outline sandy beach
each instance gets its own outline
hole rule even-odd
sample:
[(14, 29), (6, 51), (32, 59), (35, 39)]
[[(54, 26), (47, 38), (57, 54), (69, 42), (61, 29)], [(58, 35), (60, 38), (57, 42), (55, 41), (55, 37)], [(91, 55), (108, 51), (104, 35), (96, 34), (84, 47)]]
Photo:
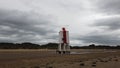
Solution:
[(0, 68), (120, 68), (120, 51), (118, 50), (86, 50), (80, 49), (78, 50), (72, 50), (72, 54), (66, 54), (64, 55), (56, 54), (55, 50), (0, 50)]

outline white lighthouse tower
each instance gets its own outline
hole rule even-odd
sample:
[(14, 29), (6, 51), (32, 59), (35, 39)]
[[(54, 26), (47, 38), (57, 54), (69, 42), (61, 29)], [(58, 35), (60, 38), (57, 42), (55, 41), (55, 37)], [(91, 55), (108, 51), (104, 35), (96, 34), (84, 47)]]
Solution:
[(64, 28), (61, 29), (63, 30), (59, 32), (59, 45), (57, 51), (57, 53), (62, 54), (70, 54), (70, 49), (69, 36), (69, 31), (65, 31), (67, 30)]

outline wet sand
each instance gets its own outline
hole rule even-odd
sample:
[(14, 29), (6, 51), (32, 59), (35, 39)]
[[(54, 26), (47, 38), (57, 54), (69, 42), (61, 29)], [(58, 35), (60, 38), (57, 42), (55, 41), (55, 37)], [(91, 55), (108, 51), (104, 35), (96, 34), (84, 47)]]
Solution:
[(55, 50), (44, 50), (46, 49), (42, 50), (23, 50), (19, 49), (21, 50), (0, 50), (0, 68), (120, 68), (120, 51), (118, 50), (91, 50), (93, 49), (86, 50), (82, 49), (76, 50), (72, 50), (72, 54), (60, 55), (55, 53)]

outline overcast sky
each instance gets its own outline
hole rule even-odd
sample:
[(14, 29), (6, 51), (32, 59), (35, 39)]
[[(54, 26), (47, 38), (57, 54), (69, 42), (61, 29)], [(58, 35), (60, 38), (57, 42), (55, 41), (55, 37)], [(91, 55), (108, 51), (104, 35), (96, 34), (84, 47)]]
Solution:
[(97, 44), (116, 45), (120, 45), (120, 0), (0, 0), (0, 42), (13, 42), (17, 43), (26, 42), (30, 42), (34, 43), (43, 44), (51, 42), (58, 42), (58, 33), (61, 29), (62, 27), (66, 27), (67, 30), (69, 30), (70, 36), (70, 42), (72, 46), (76, 46), (77, 45), (81, 46), (90, 44), (94, 43)]

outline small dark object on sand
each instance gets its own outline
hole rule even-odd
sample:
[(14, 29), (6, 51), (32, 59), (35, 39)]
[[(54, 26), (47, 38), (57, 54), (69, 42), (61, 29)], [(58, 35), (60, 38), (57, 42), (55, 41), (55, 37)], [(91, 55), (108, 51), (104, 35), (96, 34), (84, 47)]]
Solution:
[(96, 67), (95, 63), (94, 65), (93, 63), (92, 67)]
[(80, 66), (85, 66), (85, 64), (83, 63), (81, 63)]
[(54, 68), (51, 66), (47, 67), (45, 68)]
[(31, 67), (34, 68), (41, 68), (38, 66), (33, 66), (35, 67)]
[(115, 61), (118, 61), (118, 59), (115, 59)]

